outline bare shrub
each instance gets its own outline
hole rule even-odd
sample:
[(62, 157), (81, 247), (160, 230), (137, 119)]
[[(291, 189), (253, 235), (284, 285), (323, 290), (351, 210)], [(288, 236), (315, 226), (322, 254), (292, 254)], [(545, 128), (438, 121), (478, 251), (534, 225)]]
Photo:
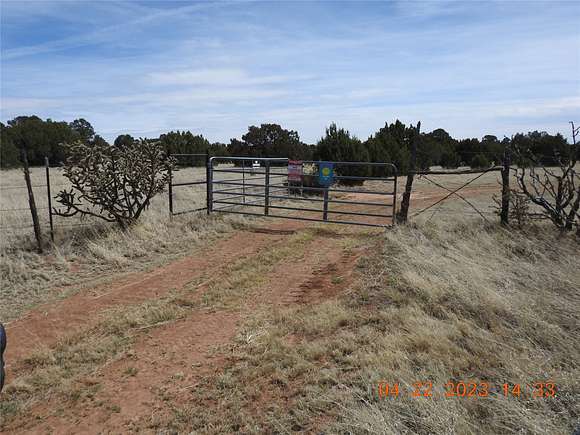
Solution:
[(169, 174), (174, 164), (173, 160), (166, 155), (160, 143), (146, 140), (137, 140), (121, 149), (107, 144), (88, 145), (78, 142), (67, 146), (68, 157), (64, 166), (64, 176), (70, 181), (72, 188), (59, 192), (55, 199), (65, 208), (56, 210), (56, 214), (67, 217), (79, 214), (85, 216), (94, 216), (109, 222), (116, 222), (123, 230), (137, 220), (155, 195), (163, 191), (169, 180)]
[[(535, 217), (539, 218), (544, 216), (543, 215), (539, 216), (531, 212), (530, 205), (530, 200), (527, 195), (515, 189), (510, 189), (509, 194), (509, 222), (515, 222), (518, 227), (522, 228), (527, 224)], [(496, 205), (493, 207), (498, 215), (501, 214), (501, 207), (502, 203), (501, 198), (496, 195), (492, 198)]]
[(575, 225), (580, 235), (580, 176), (575, 167), (577, 162), (578, 154), (574, 126), (572, 123), (574, 142), (571, 146), (567, 155), (554, 155), (555, 167), (546, 167), (530, 150), (515, 146), (513, 151), (516, 158), (522, 165), (515, 169), (519, 189), (528, 199), (532, 203), (540, 207), (541, 211), (539, 215), (535, 213), (528, 213), (528, 217), (543, 217), (548, 219), (558, 228), (563, 231), (570, 231)]

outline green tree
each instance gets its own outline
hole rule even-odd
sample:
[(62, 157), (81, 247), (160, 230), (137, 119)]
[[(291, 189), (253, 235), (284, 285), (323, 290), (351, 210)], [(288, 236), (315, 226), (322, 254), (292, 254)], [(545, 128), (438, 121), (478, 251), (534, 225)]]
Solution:
[[(368, 162), (370, 158), (367, 148), (358, 138), (351, 136), (349, 132), (343, 128), (339, 128), (333, 122), (326, 130), (325, 136), (318, 142), (314, 155), (316, 160), (342, 162)], [(344, 166), (338, 165), (335, 171), (338, 175), (351, 176), (367, 176), (371, 174), (368, 166), (364, 165)], [(360, 184), (359, 181), (353, 180), (349, 182), (343, 184)]]
[(135, 141), (135, 140), (132, 136), (128, 134), (123, 134), (125, 135), (120, 135), (115, 139), (114, 144), (115, 147), (121, 150), (123, 150), (133, 145)]
[(243, 135), (241, 140), (234, 138), (231, 139), (225, 154), (230, 156), (283, 158), (307, 160), (312, 158), (312, 147), (301, 142), (298, 133), (292, 130), (287, 130), (276, 124), (261, 124), (260, 127), (254, 126), (248, 127), (248, 132)]
[(11, 136), (11, 129), (7, 126), (0, 122), (0, 167), (5, 168), (10, 168), (20, 166), (19, 153), (18, 149), (14, 143)]
[(261, 124), (260, 127), (250, 126), (247, 133), (242, 136), (242, 141), (249, 151), (249, 155), (260, 157), (283, 157), (293, 159), (304, 159), (305, 155), (305, 146), (300, 140), (298, 133), (292, 130), (287, 130), (276, 124)]
[[(195, 135), (189, 131), (172, 131), (159, 136), (159, 141), (164, 148), (171, 154), (203, 154), (208, 152), (211, 146), (210, 142), (201, 135)], [(180, 164), (185, 165), (203, 166), (206, 162), (202, 159), (197, 158), (193, 159), (179, 159)]]
[[(55, 122), (50, 119), (45, 121), (36, 116), (20, 116), (8, 121), (8, 126), (4, 126), (3, 131), (3, 148), (6, 140), (6, 150), (3, 151), (7, 162), (12, 166), (19, 165), (20, 149), (25, 148), (27, 152), (29, 164), (32, 166), (44, 165), (44, 157), (49, 157), (50, 161), (57, 164), (63, 161), (66, 158), (65, 149), (62, 144), (79, 139), (78, 134), (70, 128), (69, 124), (65, 122)], [(16, 160), (14, 156), (19, 156)]]
[(460, 157), (457, 151), (457, 141), (450, 136), (444, 129), (439, 128), (421, 136), (419, 148), (420, 163), (420, 167), (427, 169), (431, 166), (438, 165), (448, 168), (455, 168), (459, 166), (460, 162)]
[(488, 168), (490, 165), (490, 161), (486, 155), (484, 154), (477, 154), (472, 157), (470, 164), (471, 168), (476, 169), (481, 169)]
[(497, 164), (501, 163), (504, 152), (504, 144), (502, 144), (496, 136), (492, 135), (485, 135), (481, 141), (481, 152), (486, 154), (488, 159), (489, 163)]
[(11, 129), (10, 133), (13, 143), (19, 151), (23, 149), (27, 150), (28, 161), (31, 166), (44, 164), (44, 157), (50, 154), (49, 132), (43, 120), (36, 116), (21, 116), (7, 122)]
[(69, 125), (72, 130), (77, 133), (79, 139), (84, 143), (88, 144), (94, 139), (95, 133), (94, 129), (90, 123), (86, 119), (80, 118), (71, 122)]
[(519, 155), (520, 163), (525, 166), (526, 153), (530, 155), (534, 155), (537, 163), (547, 166), (557, 166), (559, 161), (567, 162), (572, 158), (571, 151), (572, 148), (561, 134), (551, 135), (545, 132), (532, 131), (526, 134), (520, 133), (513, 136), (512, 141), (512, 146), (526, 152)]
[[(413, 137), (413, 126), (408, 126), (397, 120), (391, 124), (385, 123), (385, 126), (379, 130), (371, 137), (367, 140), (366, 144), (369, 151), (369, 157), (372, 162), (386, 162), (393, 163), (397, 168), (399, 173), (404, 173), (408, 170), (410, 157), (410, 143)], [(379, 168), (375, 168), (372, 175), (384, 175)]]

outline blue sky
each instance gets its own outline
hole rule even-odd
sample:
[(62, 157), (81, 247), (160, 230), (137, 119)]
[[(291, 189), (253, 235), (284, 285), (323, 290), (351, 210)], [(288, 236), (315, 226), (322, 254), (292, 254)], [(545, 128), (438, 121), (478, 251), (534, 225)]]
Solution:
[(123, 133), (151, 137), (170, 130), (190, 130), (216, 142), (243, 135), (248, 126), (272, 121), (299, 132), (302, 139), (310, 143), (319, 139), (332, 120), (363, 139), (397, 118), (408, 124), (421, 120), (424, 132), (441, 127), (456, 137), (480, 137), (485, 134), (505, 135), (537, 129), (569, 135), (569, 120), (580, 121), (580, 2), (465, 1), (321, 2), (225, 2), (1, 1), (1, 121), (31, 113), (59, 121), (85, 117), (108, 141)]

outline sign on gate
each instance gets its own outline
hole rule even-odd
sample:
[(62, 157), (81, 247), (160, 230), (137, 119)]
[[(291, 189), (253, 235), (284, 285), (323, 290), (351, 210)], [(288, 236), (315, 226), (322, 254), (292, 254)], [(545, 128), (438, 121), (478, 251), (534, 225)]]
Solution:
[(319, 183), (321, 186), (328, 187), (333, 183), (334, 175), (334, 170), (332, 162), (319, 162)]
[(287, 168), (288, 168), (288, 182), (301, 182), (303, 174), (303, 162), (296, 160), (289, 160)]

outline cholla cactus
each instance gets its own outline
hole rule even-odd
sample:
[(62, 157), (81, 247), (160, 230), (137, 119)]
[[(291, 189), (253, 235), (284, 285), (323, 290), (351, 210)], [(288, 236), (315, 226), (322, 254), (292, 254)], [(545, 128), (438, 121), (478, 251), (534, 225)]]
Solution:
[(93, 145), (88, 145), (78, 142), (67, 146), (68, 156), (64, 166), (64, 176), (69, 179), (72, 188), (58, 193), (56, 199), (64, 208), (55, 209), (55, 213), (64, 217), (79, 215), (97, 217), (109, 222), (115, 222), (123, 229), (134, 223), (149, 204), (152, 197), (161, 192), (168, 183), (174, 160), (167, 156), (159, 142), (140, 139), (120, 149), (105, 143)]

